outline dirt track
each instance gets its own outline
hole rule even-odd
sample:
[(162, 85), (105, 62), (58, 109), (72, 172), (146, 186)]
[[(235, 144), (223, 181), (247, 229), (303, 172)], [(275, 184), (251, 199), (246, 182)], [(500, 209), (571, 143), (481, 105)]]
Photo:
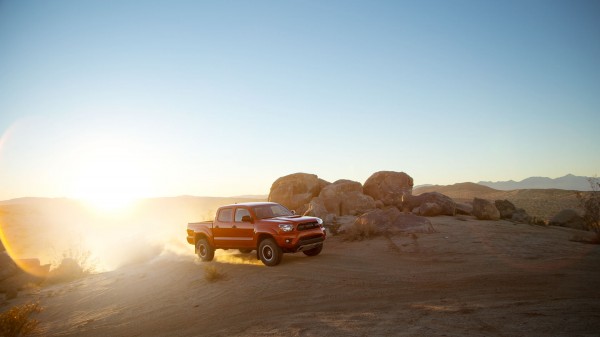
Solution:
[(45, 309), (38, 317), (44, 335), (71, 336), (190, 336), (200, 335), (281, 336), (376, 336), (380, 335), (433, 336), (500, 336), (531, 335), (598, 336), (600, 329), (600, 247), (568, 241), (577, 231), (560, 228), (547, 228), (503, 222), (461, 221), (451, 217), (431, 218), (438, 233), (398, 236), (351, 243), (330, 237), (321, 256), (310, 258), (302, 254), (286, 255), (280, 267), (268, 268), (260, 265), (253, 256), (234, 253), (220, 256), (211, 264), (227, 275), (225, 279), (212, 283), (204, 279), (204, 264), (196, 261), (192, 246), (188, 256), (169, 256), (70, 283), (41, 289), (2, 305), (1, 311), (8, 306), (38, 298)]

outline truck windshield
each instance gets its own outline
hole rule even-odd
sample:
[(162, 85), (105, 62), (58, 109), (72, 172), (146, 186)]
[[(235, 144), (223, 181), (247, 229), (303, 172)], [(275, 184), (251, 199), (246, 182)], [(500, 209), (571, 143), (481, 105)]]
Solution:
[(263, 219), (276, 217), (287, 216), (292, 216), (294, 215), (291, 211), (286, 208), (282, 206), (277, 204), (278, 205), (269, 205), (257, 206), (253, 208), (255, 214), (258, 219)]

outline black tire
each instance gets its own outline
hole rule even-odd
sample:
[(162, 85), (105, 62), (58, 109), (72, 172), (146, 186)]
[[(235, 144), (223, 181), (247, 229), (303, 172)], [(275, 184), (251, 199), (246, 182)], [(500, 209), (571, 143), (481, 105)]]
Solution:
[(323, 245), (321, 244), (311, 249), (302, 252), (307, 256), (314, 256), (318, 255), (322, 251)]
[(196, 246), (196, 251), (198, 256), (202, 261), (207, 262), (212, 261), (214, 257), (214, 249), (208, 242), (205, 238), (202, 238), (197, 241)]
[(261, 261), (267, 266), (274, 266), (278, 265), (281, 261), (283, 254), (281, 249), (273, 239), (267, 238), (260, 242), (258, 251), (258, 255)]
[(252, 249), (239, 249), (240, 252), (244, 254), (248, 254), (252, 252), (254, 250)]

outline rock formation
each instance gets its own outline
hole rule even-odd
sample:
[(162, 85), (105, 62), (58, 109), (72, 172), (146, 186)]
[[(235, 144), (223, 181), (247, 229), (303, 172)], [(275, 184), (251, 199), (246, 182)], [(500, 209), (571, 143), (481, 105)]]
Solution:
[(549, 225), (565, 227), (574, 228), (572, 229), (588, 230), (584, 220), (582, 212), (574, 209), (564, 209), (558, 213), (549, 221)]
[(376, 208), (375, 202), (373, 198), (367, 195), (363, 194), (363, 186), (358, 182), (347, 180), (339, 180), (323, 188), (318, 197), (323, 200), (325, 207), (329, 213), (333, 213), (337, 216), (352, 215), (359, 215), (368, 211)]
[(473, 208), (472, 204), (466, 203), (462, 203), (458, 202), (457, 204), (456, 202), (455, 212), (456, 214), (465, 215), (472, 215), (473, 209)]
[(516, 222), (523, 223), (530, 223), (531, 218), (524, 209), (518, 208), (511, 202), (507, 200), (496, 200), (494, 203), (500, 214), (500, 218)]
[(357, 218), (355, 224), (358, 225), (369, 226), (374, 226), (383, 232), (393, 233), (397, 232), (410, 233), (433, 233), (435, 231), (429, 219), (412, 214), (405, 214), (401, 212), (395, 207), (391, 206), (383, 209), (377, 209), (364, 214)]
[(328, 184), (327, 182), (318, 178), (315, 174), (298, 173), (288, 175), (277, 179), (272, 185), (268, 200), (279, 203), (283, 205), (299, 214), (303, 214), (308, 209), (308, 205), (313, 198), (318, 196), (322, 188)]
[(403, 203), (406, 197), (412, 195), (413, 180), (409, 175), (403, 172), (383, 171), (375, 173), (368, 178), (363, 187), (364, 194), (371, 196), (376, 201), (381, 200), (385, 206), (395, 206), (403, 210)]
[(477, 219), (482, 220), (500, 220), (500, 213), (496, 207), (491, 201), (483, 199), (478, 198), (474, 198), (473, 203), (473, 214)]
[(449, 197), (437, 192), (428, 192), (415, 196), (408, 196), (405, 200), (405, 204), (408, 204), (411, 210), (418, 208), (417, 212), (413, 211), (414, 213), (426, 216), (448, 215), (452, 216), (455, 215), (456, 203)]

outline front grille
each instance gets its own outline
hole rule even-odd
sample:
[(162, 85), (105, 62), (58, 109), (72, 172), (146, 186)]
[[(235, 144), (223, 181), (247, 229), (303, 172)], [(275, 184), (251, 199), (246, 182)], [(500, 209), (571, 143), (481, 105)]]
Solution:
[(298, 231), (308, 230), (316, 228), (320, 227), (319, 226), (318, 222), (311, 222), (307, 223), (303, 223), (298, 225), (297, 228)]

